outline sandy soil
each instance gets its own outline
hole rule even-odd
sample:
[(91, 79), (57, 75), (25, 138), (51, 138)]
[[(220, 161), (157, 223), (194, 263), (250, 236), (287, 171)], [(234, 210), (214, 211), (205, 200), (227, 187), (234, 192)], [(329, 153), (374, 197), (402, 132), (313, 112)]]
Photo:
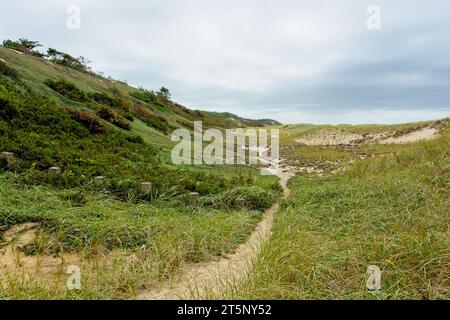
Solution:
[[(262, 219), (249, 238), (247, 242), (241, 244), (234, 253), (217, 261), (185, 265), (182, 269), (179, 277), (176, 277), (169, 282), (158, 288), (151, 288), (140, 293), (137, 298), (143, 300), (164, 300), (181, 299), (200, 298), (210, 295), (217, 295), (226, 292), (232, 284), (236, 283), (245, 279), (251, 269), (251, 264), (259, 253), (262, 245), (271, 235), (274, 216), (279, 209), (279, 205), (275, 204), (270, 208), (265, 211)], [(290, 191), (287, 187), (287, 182), (293, 175), (292, 171), (285, 170), (279, 170), (280, 183), (284, 191), (284, 196), (287, 197)]]
[(72, 264), (80, 264), (80, 260), (78, 256), (65, 254), (64, 256), (57, 257), (46, 255), (27, 256), (19, 249), (30, 243), (35, 239), (38, 224), (34, 223), (23, 223), (12, 227), (4, 233), (4, 242), (2, 247), (0, 247), (0, 275), (13, 273), (32, 274), (38, 274), (44, 277), (50, 277), (59, 274), (65, 274), (65, 266)]
[(22, 55), (25, 54), (23, 52), (10, 48), (8, 48), (9, 50)]
[(424, 140), (430, 140), (436, 138), (438, 133), (438, 129), (432, 126), (428, 126), (426, 127), (418, 128), (411, 131), (402, 133), (392, 132), (382, 132), (370, 134), (364, 136), (342, 130), (334, 129), (322, 129), (296, 139), (295, 142), (307, 145), (321, 145), (325, 146), (338, 145), (347, 145), (363, 143), (370, 144), (370, 143), (389, 144), (401, 144), (412, 143)]
[(63, 253), (56, 256), (40, 254), (41, 255), (27, 256), (20, 249), (33, 241), (36, 237), (39, 224), (35, 223), (24, 223), (13, 226), (4, 233), (3, 241), (0, 244), (0, 284), (6, 282), (8, 276), (13, 274), (28, 275), (32, 275), (42, 280), (52, 283), (61, 279), (65, 281), (67, 277), (67, 267), (71, 265), (76, 265), (84, 270), (88, 270), (93, 266), (97, 267), (100, 266), (109, 267), (113, 265), (114, 261), (126, 259), (130, 261), (136, 258), (134, 255), (122, 250), (112, 250), (108, 255), (90, 258), (83, 258), (80, 254)]
[(431, 127), (426, 127), (395, 137), (391, 137), (384, 139), (379, 140), (378, 143), (383, 144), (402, 144), (413, 143), (418, 141), (429, 140), (435, 139), (439, 131), (435, 128)]
[(350, 144), (355, 141), (359, 140), (363, 138), (361, 135), (348, 132), (343, 130), (333, 129), (321, 129), (313, 133), (296, 139), (295, 142), (308, 145), (331, 145)]

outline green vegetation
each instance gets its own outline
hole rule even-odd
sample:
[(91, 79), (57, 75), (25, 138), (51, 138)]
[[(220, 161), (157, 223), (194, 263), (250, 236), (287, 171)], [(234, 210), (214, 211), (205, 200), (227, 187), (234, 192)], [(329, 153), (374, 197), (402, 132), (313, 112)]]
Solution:
[[(77, 108), (84, 107), (96, 112), (102, 104), (110, 107), (122, 116), (131, 121), (136, 118), (144, 122), (149, 126), (166, 134), (170, 133), (173, 129), (181, 127), (190, 127), (193, 120), (203, 120), (205, 127), (232, 128), (237, 126), (237, 122), (227, 120), (215, 113), (209, 113), (201, 111), (193, 111), (170, 100), (170, 93), (168, 89), (163, 87), (156, 93), (150, 90), (133, 88), (122, 81), (117, 81), (92, 72), (87, 66), (88, 61), (82, 57), (76, 59), (84, 68), (68, 65), (63, 61), (73, 61), (69, 59), (64, 60), (64, 54), (56, 50), (59, 54), (31, 54), (26, 51), (22, 55), (7, 48), (21, 51), (8, 46), (0, 46), (0, 59), (5, 61), (17, 71), (21, 78), (34, 92), (42, 95), (58, 103)], [(72, 84), (87, 97), (87, 102), (79, 102), (77, 98), (73, 99), (55, 91), (45, 84), (50, 78), (52, 82), (59, 82), (64, 88), (66, 83)], [(248, 125), (253, 125), (252, 120), (248, 120)]]
[[(49, 282), (46, 274), (38, 273), (25, 278), (14, 274), (2, 273), (0, 279), (0, 298), (131, 298), (143, 287), (155, 285), (177, 274), (182, 263), (204, 261), (232, 252), (250, 233), (261, 216), (261, 211), (279, 198), (280, 190), (276, 178), (259, 176), (255, 168), (219, 168), (212, 166), (173, 166), (170, 161), (171, 142), (167, 133), (184, 123), (191, 123), (196, 113), (169, 100), (170, 92), (162, 88), (155, 101), (146, 102), (130, 97), (128, 93), (139, 91), (123, 83), (98, 77), (53, 59), (48, 61), (34, 54), (22, 54), (0, 47), (0, 68), (0, 150), (14, 153), (14, 159), (10, 165), (2, 160), (0, 167), (0, 244), (7, 229), (18, 224), (32, 222), (38, 223), (35, 239), (19, 249), (28, 256), (53, 257), (74, 256), (81, 261), (86, 275), (83, 279), (84, 290), (72, 293), (65, 288), (66, 276), (64, 271), (58, 272)], [(189, 192), (199, 192), (201, 205), (193, 208), (189, 200)], [(47, 171), (52, 165), (63, 169), (57, 178), (49, 178)], [(140, 183), (145, 181), (153, 184), (150, 192), (141, 192)], [(92, 181), (97, 176), (105, 176), (104, 182), (100, 186)], [(103, 264), (102, 259), (116, 262)], [(126, 260), (130, 255), (134, 261)]]
[[(0, 50), (0, 150), (15, 153), (12, 162), (0, 160), (0, 247), (6, 247), (6, 231), (19, 224), (35, 222), (36, 236), (18, 249), (22, 259), (57, 259), (64, 266), (73, 259), (83, 267), (82, 290), (68, 291), (65, 287), (67, 276), (61, 265), (52, 273), (21, 265), (31, 276), (23, 276), (20, 268), (0, 273), (0, 299), (78, 299), (133, 298), (141, 289), (157, 286), (179, 274), (182, 263), (209, 261), (233, 252), (250, 234), (266, 209), (281, 197), (281, 189), (276, 178), (261, 176), (254, 167), (216, 166), (173, 166), (170, 160), (170, 151), (173, 145), (168, 134), (173, 129), (181, 127), (192, 129), (194, 120), (202, 120), (204, 127), (226, 128), (273, 125), (281, 129), (282, 154), (288, 164), (324, 169), (310, 174), (301, 173), (291, 181), (292, 195), (284, 201), (276, 218), (272, 237), (264, 246), (248, 278), (236, 285), (226, 298), (279, 299), (377, 299), (410, 298), (425, 299), (448, 298), (449, 216), (449, 157), (450, 129), (447, 119), (438, 139), (409, 145), (372, 145), (308, 146), (297, 143), (296, 139), (323, 128), (333, 128), (363, 135), (388, 131), (408, 130), (428, 123), (385, 126), (316, 126), (307, 124), (283, 126), (269, 119), (249, 120), (232, 114), (191, 110), (172, 101), (170, 91), (163, 87), (158, 92), (130, 87), (125, 83), (93, 74), (87, 66), (89, 61), (51, 49), (45, 56), (34, 50), (39, 42), (21, 39), (17, 41), (6, 40)], [(382, 271), (382, 291), (368, 292), (366, 286), (366, 269), (369, 264), (379, 265)], [(46, 170), (56, 165), (63, 170), (58, 177), (50, 178)], [(199, 192), (199, 206), (190, 203), (189, 192)], [(148, 192), (141, 189), (141, 182), (150, 182), (152, 187)], [(97, 176), (105, 176), (100, 184), (94, 182)]]
[(79, 58), (75, 58), (68, 54), (57, 50), (52, 48), (49, 48), (46, 55), (46, 58), (53, 62), (73, 69), (83, 72), (91, 73), (90, 69), (87, 65), (91, 62), (85, 58), (81, 56)]
[(104, 106), (97, 111), (97, 115), (101, 118), (117, 126), (118, 127), (128, 131), (130, 131), (131, 127), (130, 123), (123, 117), (118, 114), (111, 109), (111, 108)]
[(143, 88), (141, 88), (137, 91), (130, 92), (130, 96), (131, 96), (144, 102), (151, 103), (157, 102), (156, 101), (156, 97), (157, 98), (156, 94), (152, 91), (147, 90)]
[(10, 67), (5, 63), (2, 61), (0, 61), (0, 74), (10, 78), (16, 78), (18, 77), (18, 73), (14, 69)]
[[(221, 192), (234, 185), (238, 180), (245, 184), (253, 184), (251, 180), (243, 180), (237, 176), (224, 177), (219, 174), (210, 174), (207, 169), (202, 172), (193, 171), (188, 168), (172, 167), (161, 162), (163, 156), (156, 146), (144, 143), (144, 139), (136, 138), (136, 134), (131, 135), (108, 127), (92, 114), (84, 110), (63, 108), (47, 98), (37, 95), (19, 83), (5, 78), (0, 84), (0, 126), (1, 130), (0, 141), (2, 148), (16, 154), (17, 159), (14, 163), (13, 170), (26, 173), (26, 181), (45, 181), (45, 170), (51, 166), (61, 166), (64, 170), (62, 176), (51, 183), (62, 186), (73, 186), (83, 184), (82, 176), (88, 179), (98, 175), (104, 175), (118, 181), (126, 179), (136, 179), (150, 181), (160, 190), (171, 190), (175, 185), (179, 192), (196, 191), (207, 194), (209, 192)], [(128, 130), (132, 128), (125, 119), (108, 107), (102, 106), (98, 112), (99, 117)], [(73, 86), (69, 92), (78, 92)]]
[(107, 130), (105, 126), (96, 116), (92, 115), (89, 111), (85, 111), (81, 109), (76, 109), (66, 108), (71, 117), (71, 118), (80, 123), (89, 130), (90, 133), (99, 134), (99, 133), (103, 133)]
[(342, 150), (330, 148), (326, 148), (318, 146), (302, 146), (297, 148), (291, 157), (307, 160), (305, 161), (310, 162), (319, 161), (317, 162), (326, 161), (334, 161), (349, 160), (353, 157), (350, 153)]
[(87, 102), (88, 98), (84, 92), (83, 92), (79, 89), (72, 83), (62, 80), (54, 81), (56, 80), (49, 79), (44, 83), (49, 87), (63, 96), (64, 96), (72, 100), (79, 102)]
[[(408, 145), (380, 145), (362, 146), (374, 153), (385, 155), (358, 161), (342, 174), (322, 176), (301, 174), (291, 181), (292, 194), (284, 203), (276, 219), (272, 238), (267, 242), (254, 266), (249, 280), (236, 287), (230, 297), (250, 299), (448, 299), (448, 262), (450, 243), (448, 236), (449, 208), (449, 160), (450, 129), (446, 128), (441, 134), (440, 139)], [(366, 289), (367, 265), (377, 264), (382, 270), (382, 290), (372, 293)], [(380, 131), (385, 129), (372, 127), (372, 131)]]
[[(230, 127), (262, 127), (267, 126), (282, 125), (279, 122), (271, 119), (258, 119), (258, 120), (243, 118), (236, 115), (232, 113), (226, 112), (200, 111), (203, 115), (211, 117), (215, 119), (219, 119), (221, 122), (225, 123)], [(195, 112), (200, 112), (199, 110)]]
[(32, 41), (25, 38), (22, 38), (17, 41), (13, 41), (9, 39), (3, 41), (3, 46), (12, 49), (16, 50), (20, 52), (32, 55), (39, 57), (43, 57), (43, 54), (33, 49), (43, 46), (37, 41)]
[(119, 107), (121, 104), (120, 100), (116, 98), (113, 98), (104, 93), (100, 92), (93, 92), (95, 93), (90, 93), (89, 96), (91, 99), (100, 104), (111, 107)]
[[(258, 212), (239, 212), (235, 211), (226, 213), (214, 212), (199, 208), (179, 207), (175, 200), (169, 204), (170, 195), (160, 194), (152, 204), (145, 203), (137, 205), (132, 202), (125, 202), (116, 200), (110, 197), (106, 191), (96, 192), (76, 188), (56, 191), (49, 186), (23, 186), (14, 184), (19, 177), (8, 174), (1, 177), (2, 208), (0, 212), (0, 219), (3, 228), (16, 224), (30, 221), (41, 222), (40, 228), (41, 236), (48, 237), (49, 241), (42, 242), (37, 239), (24, 249), (33, 253), (48, 253), (53, 254), (61, 252), (80, 251), (87, 253), (97, 250), (110, 250), (116, 248), (139, 248), (146, 243), (150, 246), (159, 237), (175, 236), (161, 233), (168, 228), (181, 233), (177, 236), (181, 242), (183, 229), (177, 230), (176, 226), (171, 224), (185, 224), (193, 228), (197, 225), (207, 225), (208, 221), (212, 223), (211, 228), (221, 227), (221, 218), (234, 226), (224, 226), (223, 232), (233, 232), (230, 227), (240, 230), (240, 237), (249, 232), (251, 226), (259, 217)], [(219, 255), (230, 250), (232, 246), (221, 249), (221, 245), (217, 243), (210, 243), (206, 246), (214, 247), (210, 253), (208, 248), (196, 248), (186, 243), (192, 249), (179, 253), (187, 255), (186, 260), (201, 260), (209, 255)], [(216, 236), (204, 228), (196, 231), (204, 237)], [(235, 217), (236, 222), (231, 220), (225, 216)], [(241, 223), (251, 223), (246, 226), (240, 226)], [(222, 241), (229, 242), (226, 236)], [(204, 245), (200, 241), (197, 245)]]
[(159, 203), (137, 205), (130, 202), (117, 201), (104, 192), (90, 192), (78, 188), (58, 191), (48, 186), (17, 185), (15, 181), (21, 178), (14, 175), (8, 174), (0, 176), (0, 197), (3, 205), (0, 211), (0, 224), (3, 230), (11, 225), (31, 221), (40, 222), (36, 239), (21, 250), (29, 254), (46, 254), (62, 256), (67, 253), (76, 253), (86, 259), (99, 259), (113, 254), (113, 249), (127, 250), (134, 258), (132, 262), (118, 259), (112, 270), (106, 266), (96, 266), (87, 270), (83, 267), (83, 290), (72, 292), (66, 290), (64, 272), (60, 280), (49, 284), (41, 280), (36, 282), (20, 277), (8, 279), (15, 285), (0, 288), (0, 296), (11, 298), (132, 298), (142, 286), (156, 285), (161, 281), (176, 274), (181, 263), (204, 261), (230, 252), (247, 237), (261, 215), (256, 211), (244, 211), (222, 212), (199, 208), (195, 209), (175, 204), (168, 205), (164, 199), (170, 195), (159, 194)]

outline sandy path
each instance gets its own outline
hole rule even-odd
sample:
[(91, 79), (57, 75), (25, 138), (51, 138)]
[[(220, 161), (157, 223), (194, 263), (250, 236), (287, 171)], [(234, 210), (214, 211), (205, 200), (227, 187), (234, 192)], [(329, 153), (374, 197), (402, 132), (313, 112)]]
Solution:
[[(137, 298), (143, 300), (166, 300), (179, 299), (200, 298), (210, 295), (218, 295), (227, 291), (231, 285), (245, 279), (251, 269), (251, 264), (259, 253), (263, 243), (270, 237), (275, 213), (279, 210), (279, 205), (275, 204), (265, 211), (262, 219), (256, 227), (247, 242), (241, 244), (234, 253), (217, 261), (207, 262), (203, 263), (189, 264), (183, 267), (178, 277), (160, 287), (147, 290), (140, 293)], [(288, 180), (293, 176), (292, 172), (283, 172), (279, 171), (280, 183), (284, 192), (284, 197), (288, 196), (290, 191), (287, 187)]]

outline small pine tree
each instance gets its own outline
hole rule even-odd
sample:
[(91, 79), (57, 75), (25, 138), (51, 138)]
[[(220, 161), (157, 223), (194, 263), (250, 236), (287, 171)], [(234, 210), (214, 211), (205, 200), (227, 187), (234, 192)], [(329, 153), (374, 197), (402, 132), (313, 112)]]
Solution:
[(165, 88), (166, 87), (161, 87), (160, 92), (159, 90), (159, 94), (160, 94), (166, 98), (166, 99), (170, 99), (171, 95), (169, 89)]

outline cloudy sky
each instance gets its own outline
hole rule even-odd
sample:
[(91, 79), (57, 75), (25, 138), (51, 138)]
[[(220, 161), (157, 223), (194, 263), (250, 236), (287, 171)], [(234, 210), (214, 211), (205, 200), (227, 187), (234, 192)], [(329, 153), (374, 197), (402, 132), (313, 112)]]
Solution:
[[(1, 1), (0, 20), (0, 39), (26, 37), (77, 56), (82, 55), (93, 61), (92, 68), (134, 85), (154, 89), (165, 86), (171, 90), (175, 100), (191, 108), (233, 112), (250, 118), (273, 118), (285, 123), (390, 123), (442, 118), (450, 115), (450, 0), (335, 0), (317, 0), (313, 1), (293, 0), (266, 1), (262, 0), (179, 0), (151, 1), (131, 0), (125, 1), (51, 0), (31, 1), (27, 0)], [(78, 5), (81, 10), (81, 29), (67, 29), (68, 5)], [(377, 16), (366, 14), (370, 4), (380, 7), (381, 30), (369, 30), (366, 21)]]

